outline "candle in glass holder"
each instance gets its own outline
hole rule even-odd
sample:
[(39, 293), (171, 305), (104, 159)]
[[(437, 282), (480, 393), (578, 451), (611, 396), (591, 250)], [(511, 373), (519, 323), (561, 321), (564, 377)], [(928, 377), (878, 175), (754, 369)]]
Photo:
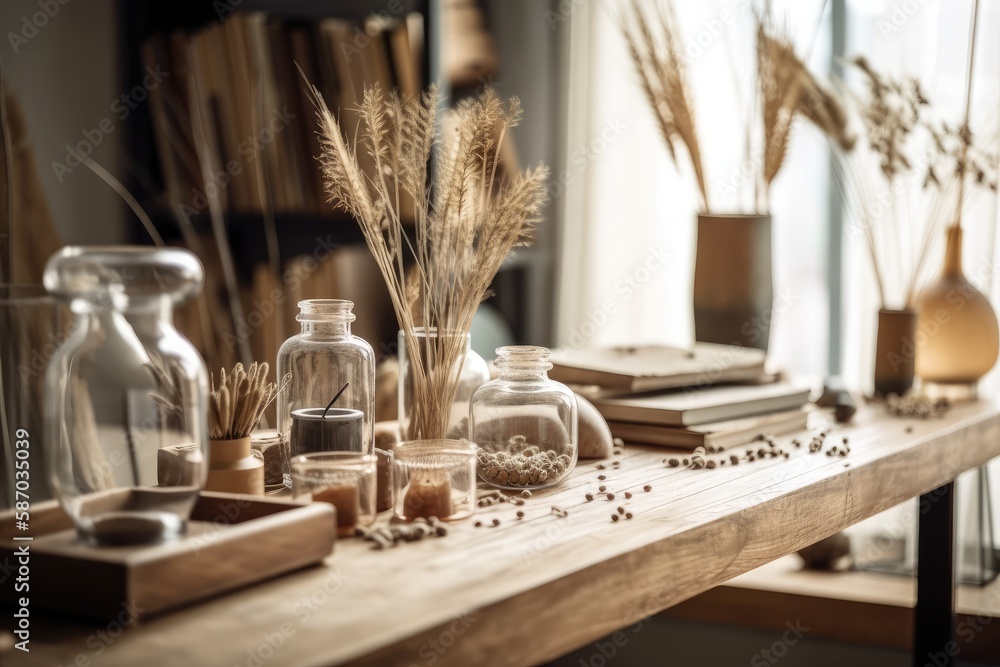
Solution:
[(374, 522), (376, 514), (376, 456), (354, 452), (339, 452), (314, 452), (294, 457), (291, 463), (291, 476), (293, 497), (332, 504), (336, 508), (338, 536), (352, 536), (357, 526), (369, 526)]
[(314, 490), (312, 496), (314, 501), (328, 502), (336, 507), (338, 534), (342, 536), (348, 536), (352, 535), (357, 525), (361, 510), (359, 487), (355, 484), (346, 483), (327, 487), (323, 489)]
[(347, 408), (306, 408), (293, 411), (290, 438), (291, 457), (312, 452), (325, 452), (338, 451), (363, 452), (364, 440), (363, 412)]
[(453, 513), (452, 494), (452, 488), (450, 476), (446, 470), (421, 470), (412, 476), (403, 501), (403, 510), (407, 518), (411, 520), (420, 517), (428, 518), (432, 516), (440, 518), (450, 517)]

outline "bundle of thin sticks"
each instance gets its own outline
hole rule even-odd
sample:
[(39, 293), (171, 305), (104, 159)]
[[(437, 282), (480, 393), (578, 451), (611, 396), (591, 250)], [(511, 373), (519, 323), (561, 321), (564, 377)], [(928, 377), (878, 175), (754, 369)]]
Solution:
[(221, 369), (220, 381), (217, 387), (214, 374), (212, 374), (209, 413), (209, 426), (210, 438), (214, 440), (238, 439), (249, 436), (259, 421), (265, 410), (291, 379), (291, 373), (286, 374), (279, 383), (267, 382), (269, 364), (253, 362), (248, 373), (241, 362), (227, 375), (225, 368)]

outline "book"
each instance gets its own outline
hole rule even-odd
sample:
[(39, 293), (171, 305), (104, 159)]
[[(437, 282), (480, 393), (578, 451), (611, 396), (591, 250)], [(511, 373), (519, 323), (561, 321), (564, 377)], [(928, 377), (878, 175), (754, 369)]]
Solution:
[(736, 385), (699, 388), (616, 398), (596, 399), (595, 404), (606, 420), (670, 426), (690, 426), (798, 408), (809, 400), (809, 389), (782, 382), (772, 384), (743, 386)]
[(657, 445), (683, 449), (693, 449), (699, 446), (730, 447), (742, 445), (752, 442), (762, 433), (776, 436), (806, 430), (809, 412), (802, 409), (793, 410), (685, 427), (674, 427), (615, 421), (608, 422), (613, 436), (630, 443)]
[(696, 343), (689, 349), (658, 345), (639, 345), (577, 350), (555, 349), (550, 357), (553, 367), (549, 374), (551, 378), (561, 382), (580, 385), (596, 385), (603, 388), (623, 392), (643, 392), (689, 386), (697, 386), (746, 381), (758, 381), (764, 375), (765, 351), (757, 349), (708, 343)]

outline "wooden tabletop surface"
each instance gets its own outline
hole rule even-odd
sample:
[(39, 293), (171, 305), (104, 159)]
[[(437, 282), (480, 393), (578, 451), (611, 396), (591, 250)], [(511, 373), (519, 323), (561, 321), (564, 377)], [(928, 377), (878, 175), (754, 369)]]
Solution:
[[(3, 665), (248, 665), (329, 665), (350, 662), (374, 665), (525, 665), (552, 659), (827, 536), (916, 495), (926, 493), (1000, 454), (1000, 413), (994, 405), (983, 402), (954, 407), (945, 417), (925, 421), (890, 417), (878, 406), (862, 407), (851, 426), (833, 425), (824, 413), (813, 414), (810, 433), (776, 438), (776, 445), (790, 454), (711, 469), (670, 468), (662, 460), (685, 455), (658, 448), (627, 446), (621, 454), (602, 462), (584, 462), (560, 487), (533, 495), (521, 508), (506, 503), (479, 511), (474, 518), (452, 525), (449, 536), (376, 552), (359, 540), (342, 540), (323, 566), (295, 573), (152, 620), (119, 634), (120, 627), (35, 615), (30, 655), (13, 650), (0, 656)], [(809, 453), (809, 438), (828, 428), (823, 452)], [(616, 498), (585, 500), (603, 484)], [(847, 436), (851, 453), (846, 456), (824, 454), (835, 445), (842, 448)], [(634, 517), (612, 522), (619, 506)], [(709, 457), (715, 460), (745, 451), (747, 447)], [(553, 505), (569, 511), (564, 518), (551, 513)]]

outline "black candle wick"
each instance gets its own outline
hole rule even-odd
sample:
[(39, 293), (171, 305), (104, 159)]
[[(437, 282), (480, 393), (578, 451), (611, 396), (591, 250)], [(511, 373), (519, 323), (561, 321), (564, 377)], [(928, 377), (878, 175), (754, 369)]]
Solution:
[(350, 383), (346, 383), (337, 393), (326, 407), (322, 415), (322, 418), (325, 419), (327, 413), (340, 396), (341, 396), (348, 387)]

